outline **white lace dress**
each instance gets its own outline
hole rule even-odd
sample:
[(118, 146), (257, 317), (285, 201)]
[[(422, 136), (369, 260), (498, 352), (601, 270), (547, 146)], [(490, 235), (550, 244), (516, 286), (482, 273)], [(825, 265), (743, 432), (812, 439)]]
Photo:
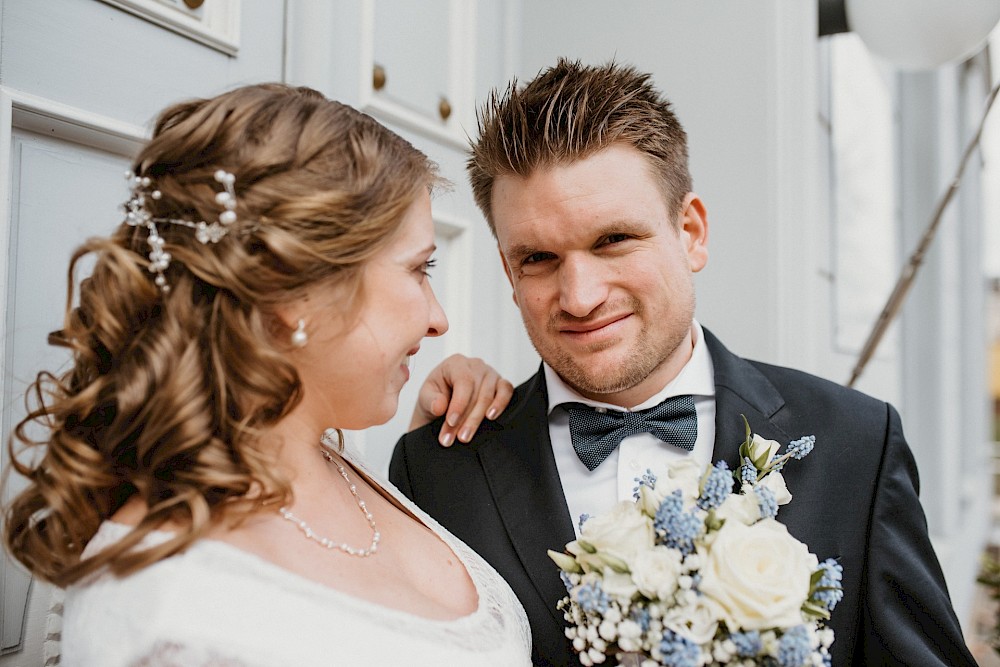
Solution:
[[(105, 573), (66, 590), (62, 650), (62, 666), (123, 666), (260, 667), (332, 665), (492, 666), (505, 667), (530, 664), (530, 632), (524, 611), (506, 582), (481, 558), (410, 502), (388, 482), (377, 481), (443, 540), (465, 566), (480, 596), (477, 610), (456, 620), (431, 620), (369, 602), (328, 588), (218, 540), (199, 540), (182, 554), (168, 558), (123, 579)], [(86, 552), (93, 552), (121, 539), (130, 528), (106, 521), (89, 544)], [(162, 542), (167, 534), (159, 532), (146, 539)]]

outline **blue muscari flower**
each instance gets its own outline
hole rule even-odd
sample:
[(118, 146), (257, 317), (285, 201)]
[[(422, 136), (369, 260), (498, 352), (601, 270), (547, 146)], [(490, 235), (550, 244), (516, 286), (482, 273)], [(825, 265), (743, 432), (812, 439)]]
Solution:
[(697, 506), (704, 510), (714, 509), (720, 507), (732, 490), (733, 478), (726, 461), (719, 461), (711, 470), (706, 479), (701, 495), (697, 501)]
[(664, 632), (660, 647), (664, 667), (697, 667), (700, 663), (700, 650), (697, 644), (667, 628)]
[(560, 577), (568, 593), (572, 593), (573, 585), (567, 573), (563, 571), (560, 571)]
[(843, 570), (842, 566), (833, 559), (827, 559), (818, 567), (824, 572), (815, 587), (812, 598), (831, 612), (843, 598), (842, 582)]
[(760, 653), (763, 648), (763, 643), (760, 637), (759, 631), (754, 630), (745, 632), (732, 632), (728, 638), (732, 641), (736, 648), (737, 655), (742, 658), (748, 658), (755, 657)]
[(749, 458), (745, 458), (743, 464), (740, 468), (741, 483), (757, 484), (758, 476), (758, 471), (756, 467)]
[(809, 435), (793, 441), (788, 445), (787, 452), (793, 458), (799, 460), (805, 457), (814, 448), (815, 442), (815, 436)]
[(578, 524), (579, 529), (582, 533), (584, 523), (591, 517), (588, 513), (581, 513), (579, 517)]
[(638, 501), (640, 496), (640, 489), (642, 486), (646, 486), (652, 490), (655, 486), (657, 479), (656, 475), (652, 473), (651, 469), (647, 468), (644, 474), (640, 477), (633, 478), (636, 483), (637, 483), (633, 490), (633, 499)]
[(777, 660), (780, 667), (800, 667), (805, 664), (811, 652), (811, 648), (807, 628), (803, 625), (799, 625), (785, 631), (779, 641)]
[(757, 496), (759, 510), (761, 518), (763, 519), (776, 517), (778, 509), (776, 498), (772, 490), (763, 486), (755, 487), (754, 491)]
[(679, 489), (665, 497), (658, 509), (654, 518), (654, 528), (661, 544), (671, 548), (675, 548), (685, 555), (692, 553), (694, 549), (694, 540), (702, 529), (703, 523), (695, 514), (693, 510), (688, 512), (684, 512), (682, 493)]
[(650, 626), (651, 618), (649, 610), (644, 607), (634, 609), (631, 617), (633, 621), (639, 625), (643, 633), (648, 632)]
[(582, 585), (577, 592), (577, 602), (583, 611), (589, 613), (594, 612), (598, 612), (602, 614), (607, 611), (610, 601), (606, 592), (604, 592), (598, 581)]

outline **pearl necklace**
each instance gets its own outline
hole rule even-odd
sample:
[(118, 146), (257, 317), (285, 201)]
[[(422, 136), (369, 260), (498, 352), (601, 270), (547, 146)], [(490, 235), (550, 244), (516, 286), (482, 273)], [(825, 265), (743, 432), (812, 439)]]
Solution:
[[(284, 506), (278, 509), (279, 514), (286, 520), (296, 525), (303, 533), (305, 537), (319, 544), (328, 550), (337, 549), (351, 556), (368, 557), (376, 554), (380, 538), (380, 533), (377, 529), (374, 516), (369, 512), (364, 501), (360, 498), (355, 485), (351, 482), (343, 465), (336, 461), (325, 447), (319, 448), (326, 462), (336, 465), (341, 475), (347, 483), (356, 501), (359, 508), (371, 527), (373, 534), (370, 545), (366, 548), (356, 548), (343, 543), (337, 543), (328, 538), (317, 535), (305, 521), (298, 518)], [(332, 434), (338, 433), (333, 429), (327, 429), (320, 440), (324, 446), (334, 446)]]

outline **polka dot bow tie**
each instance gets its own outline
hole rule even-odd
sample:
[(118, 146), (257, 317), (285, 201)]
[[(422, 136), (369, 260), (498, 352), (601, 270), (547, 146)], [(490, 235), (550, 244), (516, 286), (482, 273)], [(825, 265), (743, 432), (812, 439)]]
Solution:
[(616, 449), (624, 438), (636, 434), (649, 432), (664, 442), (690, 452), (694, 447), (697, 435), (697, 418), (693, 395), (670, 397), (658, 405), (642, 411), (630, 412), (598, 409), (579, 403), (563, 404), (569, 414), (569, 422), (572, 444), (578, 456), (590, 471), (594, 470)]

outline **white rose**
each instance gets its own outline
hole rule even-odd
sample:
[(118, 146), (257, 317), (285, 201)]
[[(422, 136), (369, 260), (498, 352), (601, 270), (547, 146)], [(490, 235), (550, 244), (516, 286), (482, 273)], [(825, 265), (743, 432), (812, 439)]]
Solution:
[(679, 551), (662, 546), (658, 546), (652, 549), (639, 553), (632, 564), (632, 579), (645, 596), (652, 599), (669, 600), (678, 587), (678, 579), (681, 573), (682, 556)]
[(616, 599), (627, 602), (638, 592), (638, 588), (632, 578), (628, 573), (619, 573), (609, 568), (605, 568), (603, 574), (602, 587), (605, 592)]
[(665, 487), (660, 490), (643, 485), (639, 489), (639, 497), (636, 503), (640, 510), (649, 516), (654, 517), (659, 507), (666, 495), (664, 491)]
[[(567, 545), (567, 551), (571, 552), (585, 571), (601, 571), (608, 566), (620, 560), (627, 568), (638, 553), (654, 546), (654, 533), (652, 520), (640, 511), (634, 502), (626, 501), (618, 502), (608, 513), (589, 518), (583, 525), (579, 539)], [(591, 553), (581, 543), (596, 549), (596, 553)]]
[(786, 505), (791, 501), (792, 496), (788, 490), (783, 477), (780, 472), (772, 472), (765, 476), (758, 484), (769, 489), (773, 492), (778, 505)]
[(749, 525), (756, 522), (760, 517), (759, 503), (752, 491), (748, 494), (731, 494), (716, 511), (716, 516), (720, 519), (738, 522), (745, 525)]
[(691, 603), (683, 606), (667, 625), (673, 630), (700, 645), (706, 644), (712, 641), (717, 631), (719, 619), (724, 615), (718, 604), (706, 596), (702, 595), (696, 597)]
[(654, 489), (644, 486), (640, 488), (639, 506), (650, 516), (654, 515), (665, 498), (677, 490), (681, 490), (685, 507), (689, 507), (694, 504), (698, 497), (701, 478), (704, 473), (703, 469), (696, 461), (689, 459), (683, 459), (669, 464), (665, 474), (658, 476)]
[(734, 521), (728, 522), (719, 530), (710, 550), (704, 557), (700, 590), (719, 604), (730, 629), (759, 630), (770, 628), (786, 628), (803, 623), (800, 608), (808, 597), (811, 576), (818, 566), (817, 558), (809, 552), (807, 547), (789, 534), (785, 526), (772, 519), (765, 519), (749, 526)]
[(750, 444), (750, 457), (758, 469), (765, 469), (772, 460), (780, 448), (780, 444), (776, 441), (763, 438), (757, 434), (753, 434), (752, 440)]
[(667, 476), (665, 481), (668, 487), (667, 493), (677, 489), (681, 489), (686, 506), (692, 503), (699, 497), (701, 479), (705, 472), (702, 466), (692, 459), (684, 458), (671, 464), (668, 468)]

